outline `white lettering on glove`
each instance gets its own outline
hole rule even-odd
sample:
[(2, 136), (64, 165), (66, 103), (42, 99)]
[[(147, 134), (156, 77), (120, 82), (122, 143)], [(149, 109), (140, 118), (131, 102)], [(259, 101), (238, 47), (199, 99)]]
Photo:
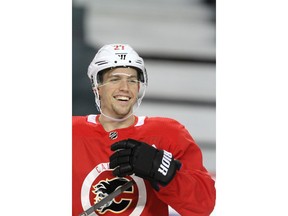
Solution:
[(158, 172), (159, 172), (165, 176), (167, 175), (169, 167), (170, 167), (170, 163), (172, 159), (172, 155), (171, 153), (164, 150), (163, 149), (164, 153), (163, 156), (162, 161), (159, 168), (158, 167)]

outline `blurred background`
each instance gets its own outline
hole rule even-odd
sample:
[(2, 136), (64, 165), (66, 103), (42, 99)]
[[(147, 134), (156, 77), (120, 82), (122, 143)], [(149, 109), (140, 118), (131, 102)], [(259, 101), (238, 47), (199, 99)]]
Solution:
[[(72, 83), (72, 115), (84, 115), (97, 113), (90, 82), (86, 74), (88, 66), (92, 60), (99, 48), (105, 44), (114, 43), (126, 43), (131, 45), (145, 61), (149, 82), (146, 94), (139, 109), (137, 110), (136, 115), (159, 116), (174, 118), (180, 122), (186, 127), (202, 150), (203, 154), (203, 163), (216, 180), (216, 0), (109, 0), (73, 0), (72, 5)], [(178, 214), (171, 209), (171, 216)]]

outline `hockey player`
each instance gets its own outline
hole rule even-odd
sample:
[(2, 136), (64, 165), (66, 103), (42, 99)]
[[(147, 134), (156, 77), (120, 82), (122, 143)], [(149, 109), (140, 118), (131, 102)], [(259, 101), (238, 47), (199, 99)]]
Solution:
[(77, 216), (106, 197), (118, 188), (133, 179), (134, 184), (118, 196), (93, 211), (90, 215), (122, 215), (147, 216), (151, 215), (160, 216), (168, 215), (168, 206), (170, 206), (183, 216), (208, 216), (214, 210), (216, 195), (214, 181), (207, 171), (202, 162), (202, 152), (184, 126), (175, 120), (169, 118), (138, 116), (134, 115), (135, 109), (139, 107), (148, 83), (148, 79), (143, 59), (127, 44), (110, 44), (102, 47), (95, 56), (88, 68), (88, 76), (91, 80), (97, 106), (101, 114), (96, 115), (80, 116), (73, 116), (72, 179), (72, 215)]

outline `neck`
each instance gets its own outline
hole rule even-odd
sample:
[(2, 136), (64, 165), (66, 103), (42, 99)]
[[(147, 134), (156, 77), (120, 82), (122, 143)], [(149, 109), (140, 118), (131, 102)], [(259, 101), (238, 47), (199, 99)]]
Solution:
[(128, 118), (122, 121), (115, 121), (109, 118), (108, 118), (102, 114), (101, 114), (99, 118), (99, 121), (105, 130), (106, 131), (111, 131), (116, 129), (125, 128), (126, 128), (134, 124), (135, 120), (135, 117), (136, 116), (132, 115)]

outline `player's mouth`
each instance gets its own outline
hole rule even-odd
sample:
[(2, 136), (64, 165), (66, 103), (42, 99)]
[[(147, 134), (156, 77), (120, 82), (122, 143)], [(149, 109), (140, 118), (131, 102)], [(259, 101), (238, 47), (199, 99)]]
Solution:
[(117, 95), (119, 96), (114, 96), (114, 100), (115, 99), (118, 101), (123, 102), (127, 102), (132, 98), (128, 96)]

